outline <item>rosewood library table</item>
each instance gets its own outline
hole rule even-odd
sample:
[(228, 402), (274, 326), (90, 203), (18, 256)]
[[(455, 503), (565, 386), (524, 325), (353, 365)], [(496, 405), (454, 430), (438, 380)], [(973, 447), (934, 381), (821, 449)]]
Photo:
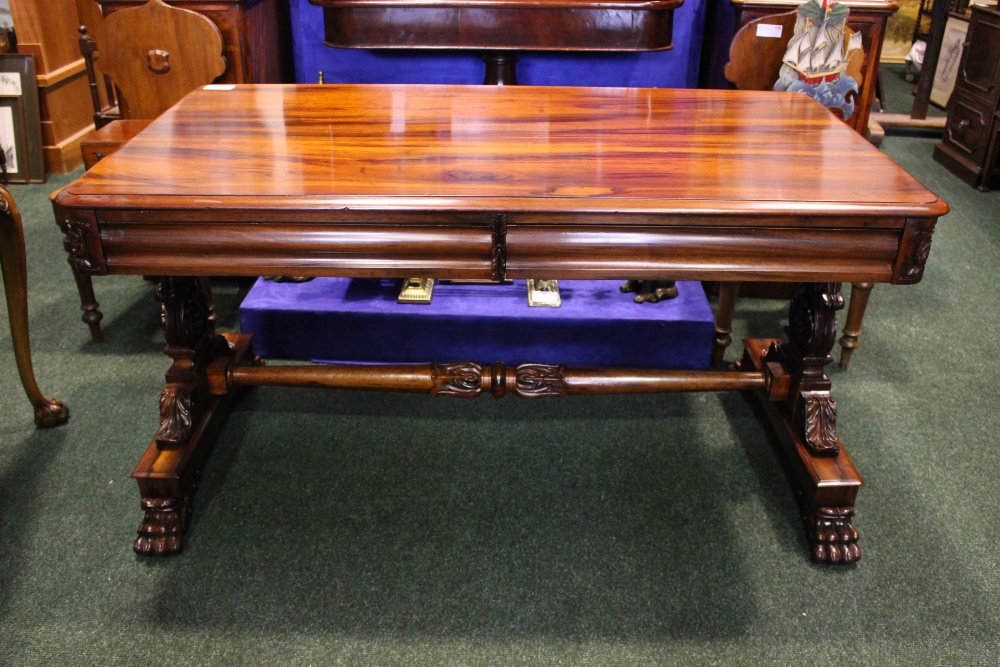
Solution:
[[(246, 386), (269, 385), (382, 389), (461, 397), (514, 394), (527, 398), (606, 393), (738, 390), (758, 393), (769, 412), (802, 509), (812, 558), (822, 564), (854, 563), (861, 555), (852, 521), (860, 478), (836, 433), (836, 405), (824, 367), (830, 360), (843, 281), (912, 284), (922, 278), (935, 223), (948, 206), (812, 99), (798, 94), (729, 91), (457, 86), (241, 86), (198, 89), (82, 177), (52, 196), (71, 265), (80, 273), (157, 275), (170, 366), (160, 401), (161, 426), (135, 469), (144, 513), (134, 550), (147, 555), (180, 552), (196, 482), (231, 400)], [(261, 276), (427, 277), (500, 281), (542, 275), (555, 279), (686, 279), (799, 282), (784, 339), (745, 340), (742, 360), (725, 371), (689, 371), (571, 368), (514, 358), (483, 366), (480, 360), (441, 359), (425, 364), (265, 366), (254, 354), (250, 335), (215, 333), (209, 296), (200, 276)]]

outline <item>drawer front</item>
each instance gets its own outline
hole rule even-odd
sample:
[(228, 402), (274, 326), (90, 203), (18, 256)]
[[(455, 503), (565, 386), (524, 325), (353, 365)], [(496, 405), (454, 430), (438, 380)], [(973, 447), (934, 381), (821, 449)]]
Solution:
[(983, 103), (961, 94), (956, 91), (950, 100), (944, 138), (947, 144), (958, 154), (975, 164), (981, 164), (987, 149), (992, 113)]

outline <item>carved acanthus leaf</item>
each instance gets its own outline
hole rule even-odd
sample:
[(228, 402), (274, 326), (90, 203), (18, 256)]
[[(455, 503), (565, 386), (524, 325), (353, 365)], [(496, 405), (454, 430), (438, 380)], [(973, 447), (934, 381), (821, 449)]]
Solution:
[(837, 409), (835, 400), (827, 392), (803, 392), (804, 433), (807, 446), (815, 455), (835, 456), (839, 450), (839, 445), (836, 430), (836, 419)]
[(94, 232), (90, 220), (65, 216), (62, 221), (61, 227), (64, 234), (64, 247), (69, 256), (68, 260), (75, 269), (82, 273), (94, 273), (99, 271), (99, 262), (91, 255), (90, 238)]
[(491, 280), (499, 282), (506, 279), (506, 246), (507, 224), (507, 215), (503, 213), (494, 213), (492, 223), (491, 277)]
[(530, 364), (520, 364), (515, 371), (516, 384), (514, 389), (518, 395), (526, 398), (549, 397), (561, 397), (566, 395), (567, 391), (565, 380), (566, 367), (562, 365)]
[(910, 236), (910, 250), (907, 257), (907, 265), (902, 274), (908, 279), (915, 280), (921, 278), (929, 256), (933, 230), (916, 230)]
[(179, 446), (187, 441), (191, 433), (193, 425), (193, 397), (191, 388), (184, 386), (167, 386), (160, 395), (160, 413), (161, 423), (155, 438), (157, 445), (162, 448), (166, 448)]
[(465, 398), (474, 398), (482, 392), (483, 367), (479, 364), (472, 362), (461, 362), (457, 363), (437, 363), (432, 366), (432, 395), (447, 395)]

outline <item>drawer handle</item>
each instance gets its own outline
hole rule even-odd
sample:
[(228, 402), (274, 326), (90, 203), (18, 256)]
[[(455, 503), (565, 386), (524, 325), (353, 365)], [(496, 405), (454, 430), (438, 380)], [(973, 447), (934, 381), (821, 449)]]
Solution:
[(962, 119), (958, 124), (958, 128), (962, 130), (968, 129), (970, 127), (971, 123), (966, 119)]

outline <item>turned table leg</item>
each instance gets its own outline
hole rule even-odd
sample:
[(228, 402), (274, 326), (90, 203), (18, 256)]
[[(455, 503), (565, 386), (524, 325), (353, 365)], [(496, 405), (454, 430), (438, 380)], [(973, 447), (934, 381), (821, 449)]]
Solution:
[(732, 341), (731, 334), (735, 305), (738, 295), (740, 284), (736, 282), (721, 282), (718, 286), (719, 293), (715, 326), (715, 334), (712, 361), (712, 366), (717, 366), (722, 363), (727, 349)]
[(513, 51), (488, 51), (481, 57), (486, 66), (485, 72), (484, 85), (518, 85), (516, 70), (516, 65), (519, 59), (517, 53)]
[(93, 343), (103, 343), (103, 336), (100, 324), (104, 314), (99, 310), (99, 304), (96, 299), (91, 276), (80, 272), (74, 268), (73, 274), (77, 287), (83, 313), (81, 319), (88, 326)]
[(853, 351), (860, 347), (861, 326), (871, 291), (874, 287), (874, 283), (853, 283), (847, 317), (843, 330), (843, 334), (839, 342), (842, 349), (839, 364), (844, 369), (848, 368)]
[[(844, 306), (838, 283), (813, 283), (800, 286), (789, 309), (788, 341), (751, 339), (744, 341), (743, 370), (765, 370), (768, 388), (761, 395), (765, 409), (776, 432), (800, 506), (813, 561), (822, 564), (848, 564), (858, 561), (861, 556), (857, 530), (851, 525), (857, 491), (864, 484), (836, 433), (837, 406), (830, 392), (830, 381), (823, 368), (832, 360), (830, 355), (836, 336), (836, 311)], [(772, 396), (788, 397), (775, 400)]]
[(166, 386), (160, 397), (160, 427), (133, 473), (142, 495), (141, 507), (144, 514), (133, 549), (141, 555), (168, 555), (180, 552), (183, 547), (183, 535), (192, 514), (192, 500), (198, 480), (218, 432), (225, 420), (233, 397), (228, 391), (217, 391), (207, 377), (213, 368), (254, 361), (249, 335), (220, 336), (215, 333), (213, 312), (208, 292), (201, 279), (167, 277), (158, 284), (156, 294), (162, 306), (162, 318), (166, 341), (165, 353), (174, 361), (166, 374)]
[(10, 194), (0, 186), (0, 259), (16, 363), (23, 388), (34, 409), (34, 420), (39, 426), (48, 427), (65, 423), (69, 416), (68, 408), (59, 400), (45, 397), (38, 388), (31, 358), (28, 320), (26, 258), (23, 230), (19, 212)]

